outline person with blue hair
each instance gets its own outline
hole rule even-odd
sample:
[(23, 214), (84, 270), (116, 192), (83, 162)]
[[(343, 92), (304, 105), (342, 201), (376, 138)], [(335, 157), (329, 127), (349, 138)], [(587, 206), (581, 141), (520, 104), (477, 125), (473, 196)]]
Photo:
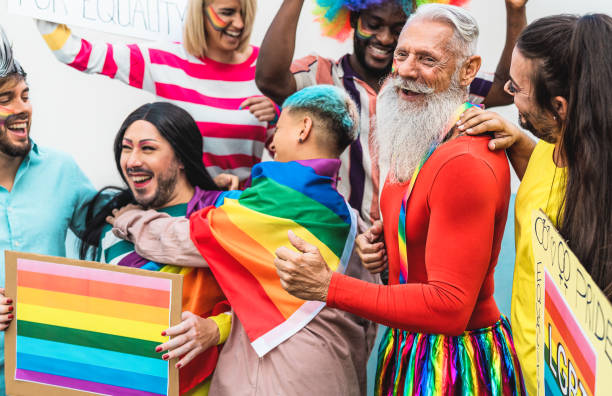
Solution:
[[(284, 323), (298, 328), (287, 337), (281, 337), (279, 327), (273, 329), (271, 338), (265, 338), (270, 350), (261, 355), (249, 333), (254, 316), (258, 325), (264, 326), (269, 316), (263, 303), (258, 303), (262, 293), (276, 287), (286, 298), (272, 261), (261, 260), (257, 272), (246, 265), (245, 261), (257, 259), (258, 253), (244, 247), (235, 232), (224, 234), (215, 213), (224, 208), (224, 201), (234, 205), (250, 200), (252, 207), (270, 207), (272, 214), (263, 216), (255, 225), (255, 229), (268, 230), (265, 235), (270, 241), (288, 237), (287, 231), (272, 224), (280, 212), (293, 214), (282, 218), (302, 225), (314, 219), (321, 233), (338, 233), (318, 213), (316, 207), (304, 207), (294, 198), (301, 195), (285, 196), (284, 191), (295, 188), (306, 196), (311, 186), (317, 186), (316, 197), (326, 202), (321, 207), (334, 201), (349, 214), (352, 229), (358, 228), (358, 216), (336, 189), (340, 164), (339, 156), (354, 139), (358, 125), (358, 114), (356, 106), (344, 90), (330, 85), (307, 87), (284, 100), (271, 148), (274, 152), (275, 161), (262, 162), (253, 168), (253, 185), (242, 192), (225, 192), (212, 207), (195, 213), (188, 219), (171, 217), (157, 211), (145, 211), (128, 207), (114, 213), (114, 217), (108, 219), (116, 236), (133, 242), (139, 254), (149, 260), (189, 267), (209, 266), (232, 306), (232, 329), (220, 354), (211, 385), (210, 394), (221, 395), (367, 395), (367, 362), (375, 340), (376, 327), (372, 322), (327, 306), (309, 315), (303, 322), (294, 313)], [(352, 250), (355, 235), (348, 235), (341, 263), (347, 263), (343, 274), (375, 284), (377, 279), (361, 265), (358, 255)], [(232, 248), (237, 249), (233, 256), (238, 264), (258, 274), (265, 273), (268, 283), (258, 283), (254, 289), (250, 276), (246, 278), (218, 256)], [(236, 227), (253, 220), (253, 212), (231, 218)], [(278, 194), (265, 193), (269, 178), (281, 186)], [(182, 350), (178, 337), (168, 352), (170, 359)], [(244, 305), (245, 293), (247, 302), (246, 312), (240, 309)], [(223, 243), (226, 237), (231, 244)]]
[(288, 157), (296, 161), (295, 155), (312, 156), (311, 150), (296, 150), (295, 144), (288, 142), (284, 144), (277, 144), (281, 140), (295, 138), (289, 131), (300, 131), (296, 141), (299, 146), (305, 144), (312, 133), (314, 133), (312, 150), (321, 153), (325, 152), (330, 158), (337, 158), (354, 139), (358, 120), (357, 109), (347, 94), (339, 88), (329, 85), (317, 85), (295, 93), (285, 100), (271, 147), (275, 160), (285, 162)]

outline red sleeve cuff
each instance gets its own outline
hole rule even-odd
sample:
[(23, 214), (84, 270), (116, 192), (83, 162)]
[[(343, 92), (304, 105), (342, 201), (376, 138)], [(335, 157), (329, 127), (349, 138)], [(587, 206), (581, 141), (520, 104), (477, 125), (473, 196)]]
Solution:
[(333, 272), (328, 289), (326, 304), (331, 307), (336, 307), (335, 303), (337, 287), (338, 284), (341, 280), (342, 275), (336, 272)]

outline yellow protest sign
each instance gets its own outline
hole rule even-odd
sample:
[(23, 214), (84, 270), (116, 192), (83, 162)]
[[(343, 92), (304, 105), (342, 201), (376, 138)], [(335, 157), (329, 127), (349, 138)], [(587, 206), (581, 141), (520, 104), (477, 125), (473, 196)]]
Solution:
[(543, 212), (539, 210), (532, 213), (532, 240), (535, 262), (536, 284), (536, 345), (538, 361), (538, 395), (566, 396), (571, 395), (584, 396), (607, 395), (612, 394), (612, 306), (586, 270), (569, 248), (566, 242)]

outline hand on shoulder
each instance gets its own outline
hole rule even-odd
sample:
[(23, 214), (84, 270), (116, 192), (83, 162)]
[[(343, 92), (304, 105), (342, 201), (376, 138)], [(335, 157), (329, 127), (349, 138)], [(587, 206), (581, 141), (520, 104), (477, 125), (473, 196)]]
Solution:
[(464, 112), (456, 125), (459, 130), (469, 135), (479, 135), (485, 133), (492, 133), (493, 139), (487, 144), (490, 150), (495, 150), (508, 149), (523, 137), (524, 133), (518, 127), (495, 112), (483, 110), (477, 107), (472, 107)]

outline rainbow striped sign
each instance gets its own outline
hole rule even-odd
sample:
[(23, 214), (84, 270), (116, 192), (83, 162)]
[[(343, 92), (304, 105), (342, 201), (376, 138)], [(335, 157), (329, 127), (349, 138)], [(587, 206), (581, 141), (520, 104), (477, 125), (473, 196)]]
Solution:
[(595, 377), (597, 366), (597, 357), (593, 347), (587, 338), (584, 331), (579, 324), (552, 279), (549, 271), (545, 269), (545, 308), (544, 312), (545, 338), (544, 364), (545, 368), (544, 380), (546, 395), (559, 395), (567, 394), (571, 390), (571, 394), (590, 396), (595, 395)]
[(160, 354), (155, 352), (155, 346), (168, 340), (160, 334), (173, 323), (180, 322), (180, 276), (66, 259), (7, 252), (7, 296), (14, 296), (16, 316), (7, 333), (7, 391), (12, 394), (65, 393), (69, 390), (112, 395), (150, 396), (178, 394), (178, 374), (173, 363), (162, 360)]
[(538, 210), (532, 214), (532, 244), (534, 256), (536, 303), (536, 339), (538, 395), (551, 396), (573, 395), (578, 396), (598, 396), (609, 395), (612, 388), (612, 355), (610, 351), (612, 336), (612, 305), (571, 250), (548, 217), (542, 211)]

